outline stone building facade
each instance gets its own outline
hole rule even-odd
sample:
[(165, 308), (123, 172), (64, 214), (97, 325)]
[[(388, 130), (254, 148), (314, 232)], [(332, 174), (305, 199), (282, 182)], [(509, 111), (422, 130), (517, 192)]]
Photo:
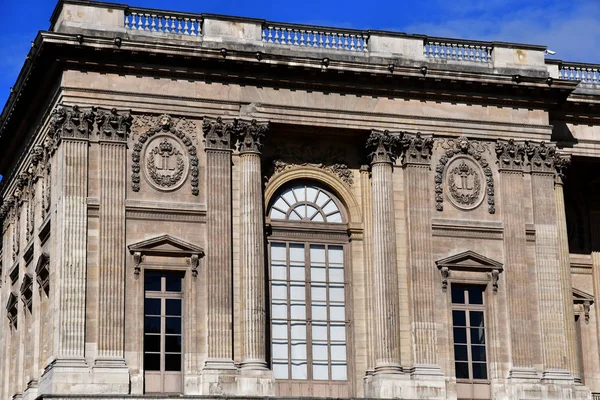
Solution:
[(77, 0), (60, 0), (51, 19), (50, 30), (39, 32), (0, 119), (1, 241), (0, 395), (1, 399), (122, 398), (197, 396), (472, 399), (589, 399), (600, 391), (599, 312), (594, 300), (600, 291), (600, 74), (597, 66), (545, 60), (545, 46), (455, 40), (377, 31), (354, 31), (203, 14), (188, 14)]

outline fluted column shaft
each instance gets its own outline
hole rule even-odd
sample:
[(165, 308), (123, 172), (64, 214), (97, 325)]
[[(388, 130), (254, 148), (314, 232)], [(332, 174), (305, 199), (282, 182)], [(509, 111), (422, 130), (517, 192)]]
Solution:
[(60, 242), (59, 275), (57, 282), (59, 298), (59, 319), (57, 328), (58, 334), (57, 353), (59, 358), (79, 358), (83, 359), (85, 347), (85, 315), (86, 293), (87, 241), (88, 140), (63, 139), (59, 152), (60, 172), (59, 176), (61, 184), (60, 191), (63, 197), (59, 200), (57, 220), (61, 226), (57, 227)]
[(265, 340), (266, 334), (264, 240), (264, 223), (262, 194), (260, 154), (256, 152), (245, 152), (240, 154), (241, 187), (240, 194), (240, 230), (241, 292), (243, 308), (242, 313), (242, 353), (241, 358), (242, 368), (253, 369), (267, 369)]
[(124, 325), (125, 321), (124, 306), (124, 282), (125, 250), (122, 245), (125, 241), (125, 222), (126, 146), (125, 142), (100, 142), (100, 159), (103, 167), (100, 179), (99, 240), (99, 303), (98, 326), (98, 358), (123, 359), (124, 355)]
[(530, 276), (527, 266), (525, 218), (522, 201), (524, 196), (522, 171), (501, 170), (502, 217), (504, 226), (504, 245), (506, 272), (506, 284), (509, 307), (510, 325), (510, 332), (513, 368), (533, 368), (533, 355), (529, 340), (533, 328), (531, 321), (528, 302), (523, 300), (530, 296), (529, 289)]
[(554, 192), (554, 173), (532, 173), (533, 203), (534, 220), (536, 235), (536, 263), (540, 310), (540, 322), (542, 333), (542, 341), (543, 361), (545, 374), (552, 373), (547, 371), (562, 370), (566, 373), (567, 366), (565, 357), (566, 351), (565, 324), (563, 300), (563, 295), (559, 256), (555, 197)]
[(208, 249), (207, 254), (208, 292), (208, 360), (219, 360), (232, 364), (232, 272), (231, 189), (231, 150), (207, 149), (207, 230)]
[(392, 163), (388, 160), (383, 161), (377, 160), (372, 163), (372, 168), (373, 252), (374, 289), (375, 307), (376, 312), (375, 319), (376, 332), (375, 369), (376, 373), (383, 372), (400, 372), (399, 323), (399, 308), (397, 292), (398, 282), (396, 258), (393, 193), (392, 178)]
[(566, 217), (562, 179), (559, 176), (556, 180), (554, 190), (557, 219), (558, 247), (558, 255), (563, 308), (563, 317), (565, 322), (567, 367), (569, 371), (576, 381), (581, 381), (581, 371), (579, 371), (579, 366), (577, 352), (577, 346), (574, 317), (574, 311), (572, 295), (572, 281)]

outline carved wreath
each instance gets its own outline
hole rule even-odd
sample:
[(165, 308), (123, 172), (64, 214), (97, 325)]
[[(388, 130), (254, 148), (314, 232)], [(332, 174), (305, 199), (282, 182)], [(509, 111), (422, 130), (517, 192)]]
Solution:
[[(481, 192), (481, 182), (478, 174), (463, 161), (459, 166), (454, 167), (447, 175), (447, 180), (450, 193), (457, 203), (462, 205), (469, 206), (475, 204)], [(465, 173), (469, 176), (473, 176), (474, 180), (472, 193), (468, 194), (459, 192), (454, 177), (456, 175), (460, 175)]]
[[(166, 141), (160, 144), (163, 146), (167, 145), (170, 147), (166, 150), (156, 147), (149, 153), (147, 164), (148, 171), (151, 179), (159, 186), (167, 188), (174, 186), (181, 180), (185, 167), (184, 160), (180, 151), (176, 149)], [(176, 156), (177, 164), (174, 173), (169, 175), (165, 174), (160, 174), (155, 164), (155, 155), (160, 155), (165, 154), (171, 156)]]

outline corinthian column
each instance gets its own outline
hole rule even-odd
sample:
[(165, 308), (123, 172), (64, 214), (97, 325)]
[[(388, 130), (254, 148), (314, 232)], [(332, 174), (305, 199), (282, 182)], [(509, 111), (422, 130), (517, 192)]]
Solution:
[(567, 367), (568, 370), (574, 378), (576, 382), (581, 382), (581, 374), (579, 367), (577, 352), (577, 346), (572, 295), (572, 281), (568, 240), (566, 216), (563, 187), (564, 173), (570, 162), (570, 158), (560, 157), (557, 155), (554, 160), (556, 171), (554, 190), (557, 219), (558, 249), (558, 255), (563, 308), (563, 317), (565, 322)]
[(240, 163), (240, 252), (242, 317), (241, 321), (242, 339), (241, 369), (246, 370), (267, 370), (265, 339), (266, 335), (265, 289), (264, 242), (264, 224), (261, 177), (260, 151), (262, 147), (261, 141), (268, 128), (268, 123), (258, 123), (254, 120), (250, 123), (238, 122), (236, 126), (239, 141)]
[(430, 172), (431, 157), (433, 142), (432, 138), (424, 138), (418, 133), (414, 135), (403, 135), (402, 142), (406, 180), (409, 250), (409, 265), (411, 273), (413, 316), (414, 358), (414, 366), (413, 375), (423, 378), (430, 376), (441, 376), (442, 372), (438, 364), (437, 347), (437, 337), (435, 329), (435, 293), (436, 271), (434, 267), (431, 226), (431, 208), (432, 178)]
[(556, 206), (554, 192), (554, 177), (555, 173), (554, 162), (555, 148), (546, 146), (543, 141), (540, 145), (526, 144), (525, 151), (530, 162), (533, 197), (533, 209), (536, 238), (536, 270), (540, 308), (540, 322), (542, 337), (543, 373), (543, 379), (562, 380), (573, 379), (567, 371), (566, 352), (566, 337), (562, 287), (558, 243)]
[(495, 149), (498, 158), (500, 175), (502, 203), (502, 218), (504, 226), (504, 247), (506, 271), (508, 305), (510, 320), (510, 331), (512, 368), (510, 374), (511, 378), (537, 378), (534, 368), (534, 359), (530, 340), (533, 329), (529, 307), (529, 302), (523, 300), (531, 296), (531, 282), (536, 276), (529, 271), (527, 263), (525, 216), (522, 202), (524, 197), (523, 176), (523, 163), (524, 149), (522, 145), (516, 143), (511, 139), (507, 143), (498, 142)]
[(124, 354), (124, 340), (125, 318), (124, 308), (125, 254), (124, 248), (125, 238), (126, 155), (127, 136), (133, 118), (128, 114), (120, 114), (114, 109), (109, 113), (100, 112), (96, 117), (99, 139), (99, 154), (101, 166), (99, 198), (99, 261), (98, 331), (97, 335), (98, 345), (98, 356), (95, 362), (95, 367), (116, 367), (125, 365)]
[(373, 131), (367, 141), (367, 148), (371, 151), (370, 155), (372, 180), (372, 225), (374, 288), (373, 287), (375, 332), (375, 375), (382, 374), (397, 374), (401, 372), (400, 359), (399, 320), (398, 276), (397, 272), (393, 192), (392, 178), (393, 164), (396, 158), (398, 146), (398, 138), (386, 132)]

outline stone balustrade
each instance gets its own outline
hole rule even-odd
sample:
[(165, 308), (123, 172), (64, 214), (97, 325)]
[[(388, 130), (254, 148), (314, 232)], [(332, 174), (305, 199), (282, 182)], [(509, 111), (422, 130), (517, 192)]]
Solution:
[(125, 28), (140, 31), (160, 32), (172, 34), (198, 36), (202, 34), (202, 17), (198, 15), (193, 14), (171, 13), (173, 12), (166, 13), (156, 10), (137, 8), (129, 8), (125, 10), (124, 24)]
[(600, 84), (600, 65), (596, 64), (561, 63), (559, 66), (559, 76), (561, 79), (572, 80), (580, 81), (585, 83)]
[(436, 59), (460, 61), (467, 61), (488, 63), (492, 62), (492, 57), (493, 43), (453, 40), (454, 39), (433, 38), (425, 38), (423, 48), (425, 57)]
[(268, 43), (296, 46), (302, 46), (326, 49), (349, 51), (367, 52), (369, 35), (368, 32), (362, 31), (339, 30), (330, 28), (316, 27), (276, 23), (269, 23), (264, 24), (262, 31), (262, 41)]

